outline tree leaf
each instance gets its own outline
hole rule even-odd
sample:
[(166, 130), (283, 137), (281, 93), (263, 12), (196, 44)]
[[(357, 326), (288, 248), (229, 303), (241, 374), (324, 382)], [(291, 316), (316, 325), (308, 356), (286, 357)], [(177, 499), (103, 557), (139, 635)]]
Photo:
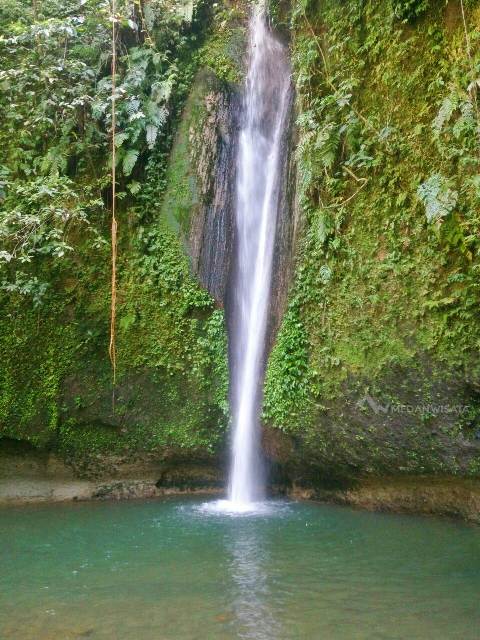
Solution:
[(138, 150), (134, 149), (129, 149), (126, 153), (123, 159), (122, 166), (124, 175), (126, 176), (130, 175), (138, 159), (139, 154)]
[(146, 128), (146, 138), (147, 144), (149, 149), (152, 149), (154, 146), (157, 138), (158, 132), (158, 127), (155, 125), (149, 124)]

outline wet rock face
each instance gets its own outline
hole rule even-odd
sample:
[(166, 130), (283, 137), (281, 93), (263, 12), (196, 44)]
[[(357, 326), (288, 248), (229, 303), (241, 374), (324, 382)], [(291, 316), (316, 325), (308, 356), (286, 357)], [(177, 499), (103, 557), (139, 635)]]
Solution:
[(480, 524), (480, 480), (450, 477), (417, 476), (393, 477), (360, 479), (354, 486), (346, 488), (324, 489), (305, 489), (294, 485), (287, 493), (292, 497), (298, 499), (312, 499), (330, 503), (348, 505), (372, 511), (448, 516)]
[(162, 217), (180, 238), (190, 261), (192, 271), (220, 306), (224, 305), (234, 237), (234, 210), (236, 159), (240, 104), (240, 88), (220, 79), (210, 70), (202, 69), (197, 75), (183, 114), (171, 155), (167, 177), (168, 186), (162, 205)]
[(57, 478), (66, 479), (73, 478), (72, 470), (60, 458), (49, 452), (44, 450), (39, 450), (27, 442), (13, 440), (8, 438), (0, 438), (0, 480), (14, 480), (18, 478), (46, 479), (53, 478)]
[(188, 250), (194, 271), (202, 284), (220, 304), (224, 303), (231, 258), (234, 234), (234, 213), (236, 158), (238, 131), (238, 119), (240, 98), (237, 90), (218, 82), (213, 75), (204, 72), (198, 81), (205, 83), (206, 92), (203, 98), (204, 115), (203, 122), (194, 122), (189, 131), (189, 148), (198, 196), (198, 204), (193, 207), (188, 238)]
[(475, 477), (478, 473), (480, 462), (480, 442), (477, 438), (478, 424), (478, 389), (472, 384), (466, 384), (463, 372), (449, 369), (426, 354), (417, 354), (411, 365), (393, 366), (374, 380), (352, 376), (346, 380), (335, 398), (324, 399), (321, 407), (312, 408), (312, 413), (299, 430), (287, 435), (275, 429), (269, 429), (268, 445), (265, 450), (274, 471), (273, 481), (306, 487), (340, 486), (357, 482), (359, 478), (387, 476), (391, 474), (448, 475)]
[(290, 93), (290, 112), (289, 125), (283, 136), (282, 145), (282, 162), (279, 179), (281, 187), (274, 251), (270, 303), (270, 318), (268, 336), (268, 349), (272, 347), (286, 307), (289, 288), (292, 280), (299, 212), (296, 200), (296, 169), (294, 153), (296, 141), (296, 132), (294, 124), (294, 91), (292, 86)]
[[(235, 240), (236, 167), (242, 102), (241, 87), (221, 80), (210, 70), (202, 69), (198, 74), (184, 112), (172, 153), (168, 178), (168, 187), (162, 207), (162, 215), (180, 236), (191, 262), (192, 271), (221, 307), (227, 302)], [(295, 132), (292, 117), (282, 139), (281, 191), (275, 245), (271, 302), (271, 315), (269, 329), (269, 341), (271, 346), (285, 308), (291, 275), (295, 241), (295, 185), (296, 179), (294, 159)], [(292, 112), (294, 96), (293, 87), (290, 98)]]
[(166, 449), (161, 452), (125, 452), (121, 454), (96, 453), (92, 451), (90, 455), (64, 460), (60, 455), (36, 449), (27, 443), (1, 438), (0, 443), (0, 505), (34, 502), (50, 502), (75, 500), (148, 498), (185, 492), (214, 493), (222, 491), (224, 486), (224, 472), (217, 459)]

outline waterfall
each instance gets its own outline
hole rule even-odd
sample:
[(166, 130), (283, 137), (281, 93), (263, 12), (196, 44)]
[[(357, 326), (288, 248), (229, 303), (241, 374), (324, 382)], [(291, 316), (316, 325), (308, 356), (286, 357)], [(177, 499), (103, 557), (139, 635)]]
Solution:
[(261, 407), (275, 237), (281, 189), (280, 180), (283, 141), (288, 122), (290, 83), (290, 69), (286, 49), (270, 30), (266, 18), (264, 6), (261, 2), (252, 12), (249, 28), (249, 62), (243, 97), (242, 120), (238, 147), (235, 222), (236, 226), (236, 241), (233, 271), (233, 311), (229, 334), (231, 366), (231, 398), (233, 425), (229, 495), (230, 503), (242, 508), (264, 497), (264, 482), (260, 451), (260, 432), (259, 415)]

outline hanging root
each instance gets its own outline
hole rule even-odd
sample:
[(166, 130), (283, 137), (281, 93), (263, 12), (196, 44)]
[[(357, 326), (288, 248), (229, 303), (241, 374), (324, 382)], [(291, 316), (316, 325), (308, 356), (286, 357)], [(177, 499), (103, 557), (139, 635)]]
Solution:
[(115, 216), (112, 216), (111, 235), (112, 255), (111, 292), (111, 312), (110, 331), (109, 354), (112, 366), (113, 378), (113, 386), (115, 390), (116, 378), (116, 347), (115, 342), (116, 312), (117, 285), (116, 280), (116, 268), (117, 246), (117, 222)]
[(111, 100), (112, 102), (112, 119), (111, 123), (112, 129), (112, 164), (111, 168), (112, 182), (112, 210), (111, 233), (111, 306), (110, 329), (109, 355), (112, 366), (113, 381), (112, 398), (112, 407), (115, 412), (116, 362), (116, 345), (115, 341), (116, 333), (116, 310), (117, 288), (117, 231), (116, 208), (116, 140), (115, 136), (116, 124), (116, 13), (116, 0), (112, 0), (112, 61), (111, 66), (112, 88)]

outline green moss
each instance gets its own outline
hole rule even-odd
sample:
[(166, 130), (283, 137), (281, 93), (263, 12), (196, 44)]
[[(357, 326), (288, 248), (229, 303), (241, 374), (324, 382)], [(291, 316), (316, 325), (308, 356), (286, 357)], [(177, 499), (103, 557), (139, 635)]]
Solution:
[(0, 377), (0, 422), (2, 435), (9, 437), (26, 440), (37, 446), (46, 445), (54, 439), (58, 421), (58, 398), (61, 379), (65, 373), (72, 344), (72, 331), (67, 327), (52, 325), (50, 314), (26, 306), (24, 300), (16, 300), (8, 305), (3, 305), (2, 309), (9, 322), (3, 322), (0, 334), (0, 355), (2, 362)]
[(65, 277), (55, 280), (42, 305), (36, 309), (27, 301), (11, 296), (2, 299), (2, 316), (12, 321), (2, 323), (0, 335), (1, 372), (0, 377), (0, 432), (2, 436), (28, 441), (36, 446), (55, 450), (78, 463), (95, 455), (117, 453), (132, 455), (140, 451), (188, 450), (194, 452), (214, 453), (220, 444), (228, 421), (227, 396), (228, 377), (223, 312), (214, 308), (213, 301), (190, 275), (188, 261), (177, 238), (158, 221), (147, 230), (138, 244), (121, 253), (117, 334), (118, 373), (114, 408), (112, 404), (112, 374), (107, 352), (109, 305), (108, 261), (100, 271), (87, 250), (83, 265), (71, 265), (68, 280), (71, 294), (65, 293)]
[(208, 114), (205, 101), (210, 91), (218, 90), (218, 81), (216, 77), (203, 70), (196, 77), (181, 119), (166, 173), (166, 190), (162, 200), (161, 216), (165, 219), (172, 231), (179, 233), (185, 238), (189, 236), (192, 211), (199, 205), (199, 188), (195, 160), (195, 154), (192, 148), (192, 136), (195, 131), (202, 131)]
[(209, 68), (220, 80), (231, 83), (239, 83), (244, 75), (244, 62), (246, 47), (246, 36), (247, 2), (236, 3), (228, 2), (219, 5), (215, 14), (214, 25), (212, 33), (199, 52), (198, 59), (201, 66)]
[[(109, 212), (101, 208), (95, 211), (95, 243), (85, 225), (69, 232), (76, 254), (67, 253), (60, 262), (38, 257), (34, 272), (48, 285), (35, 309), (29, 297), (22, 298), (17, 291), (2, 294), (0, 302), (3, 320), (0, 330), (0, 435), (29, 441), (39, 447), (56, 450), (79, 465), (97, 455), (113, 453), (135, 456), (137, 452), (152, 451), (165, 456), (171, 449), (211, 455), (219, 449), (228, 420), (226, 339), (223, 312), (215, 308), (213, 300), (192, 276), (182, 240), (188, 234), (191, 211), (196, 205), (196, 190), (187, 150), (191, 130), (200, 128), (207, 113), (203, 102), (214, 81), (212, 72), (203, 74), (204, 82), (195, 82), (185, 111), (183, 107), (201, 57), (198, 52), (207, 34), (218, 48), (219, 39), (233, 37), (234, 26), (226, 30), (218, 19), (210, 31), (210, 11), (206, 6), (204, 23), (197, 23), (179, 57), (174, 91), (169, 99), (170, 119), (152, 151), (141, 158), (142, 172), (137, 167), (134, 181), (127, 187), (119, 185), (119, 228), (117, 326), (117, 386), (112, 389), (112, 372), (108, 354), (110, 305)], [(95, 193), (109, 184), (93, 182)], [(84, 169), (82, 185), (89, 183), (88, 168)], [(91, 193), (81, 185), (79, 199)], [(239, 27), (237, 14), (230, 15), (231, 20)]]
[[(329, 448), (340, 457), (341, 442), (356, 459), (351, 443), (354, 427), (346, 423), (344, 440), (341, 435), (342, 403), (349, 421), (353, 417), (347, 406), (368, 388), (400, 398), (399, 381), (385, 380), (387, 372), (401, 370), (405, 376), (420, 375), (418, 362), (428, 357), (436, 371), (423, 372), (418, 392), (428, 398), (429, 376), (454, 374), (470, 370), (480, 346), (480, 327), (475, 316), (480, 294), (477, 283), (480, 266), (478, 231), (480, 227), (476, 181), (478, 150), (474, 121), (475, 108), (466, 88), (473, 77), (461, 21), (453, 22), (443, 3), (432, 3), (427, 14), (408, 27), (396, 20), (391, 3), (343, 2), (293, 2), (291, 16), (294, 75), (297, 87), (299, 142), (298, 146), (299, 198), (304, 224), (290, 304), (268, 366), (264, 411), (268, 421), (313, 443), (309, 456)], [(459, 198), (441, 221), (429, 222), (418, 188), (434, 174), (442, 175)], [(418, 462), (417, 467), (447, 468), (439, 444), (432, 458), (426, 449), (430, 431), (416, 422), (409, 437), (418, 460), (425, 455), (430, 461)], [(478, 41), (479, 7), (476, 3), (467, 10), (471, 42)], [(367, 431), (364, 442), (371, 447), (370, 460), (379, 446)], [(326, 422), (334, 415), (337, 429), (329, 435)], [(384, 434), (385, 450), (391, 433)], [(468, 424), (459, 420), (460, 431)]]

